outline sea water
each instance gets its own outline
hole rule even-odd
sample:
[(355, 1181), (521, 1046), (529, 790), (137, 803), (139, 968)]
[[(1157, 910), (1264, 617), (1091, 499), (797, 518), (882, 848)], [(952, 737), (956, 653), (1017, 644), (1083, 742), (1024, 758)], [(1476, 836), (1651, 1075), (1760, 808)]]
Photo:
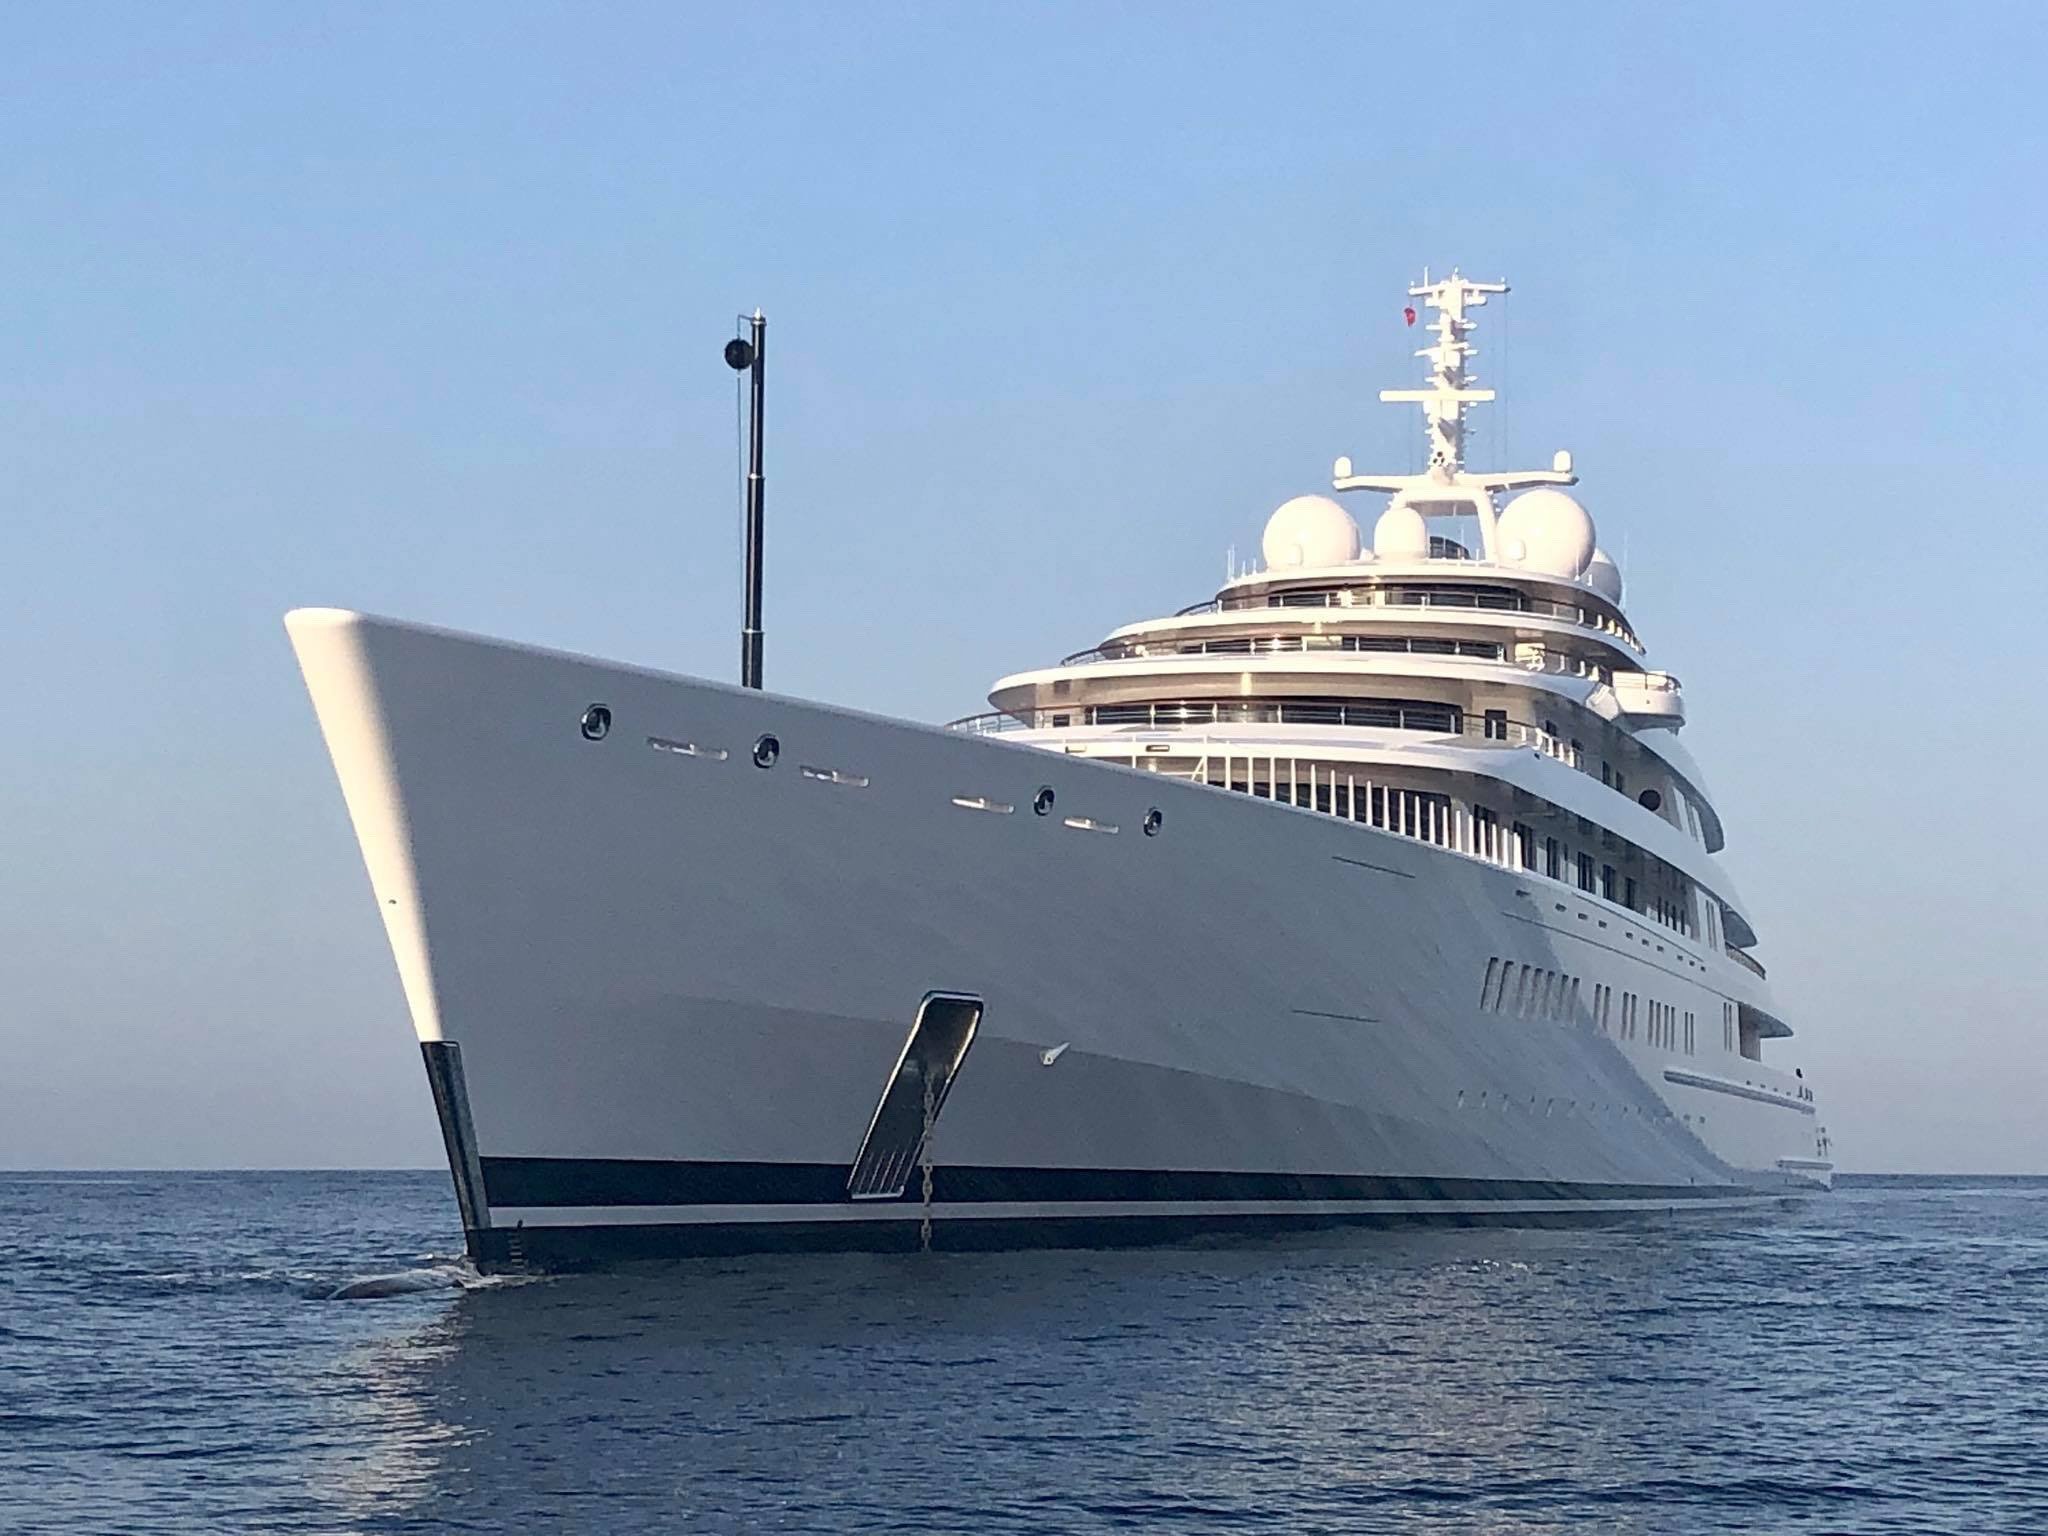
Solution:
[(439, 1173), (0, 1174), (0, 1531), (1193, 1531), (2048, 1532), (2048, 1180), (1881, 1182), (1750, 1218), (1566, 1230), (1367, 1231), (1218, 1241), (1145, 1251), (785, 1257), (692, 1262), (557, 1279), (480, 1279), (462, 1262), (449, 1181)]

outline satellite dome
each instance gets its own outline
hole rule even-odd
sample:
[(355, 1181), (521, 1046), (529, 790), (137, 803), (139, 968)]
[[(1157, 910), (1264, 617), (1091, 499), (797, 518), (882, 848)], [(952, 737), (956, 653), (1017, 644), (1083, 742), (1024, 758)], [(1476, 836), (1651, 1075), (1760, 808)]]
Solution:
[(1604, 550), (1596, 548), (1582, 576), (1585, 583), (1612, 602), (1619, 604), (1622, 598), (1622, 578), (1618, 568)]
[(1397, 503), (1381, 515), (1375, 526), (1373, 542), (1375, 551), (1379, 558), (1389, 560), (1420, 560), (1428, 557), (1430, 544), (1426, 523), (1422, 515), (1411, 506)]
[(1357, 560), (1360, 550), (1360, 532), (1350, 513), (1329, 497), (1305, 494), (1285, 502), (1271, 515), (1262, 538), (1263, 557), (1269, 569), (1334, 566)]
[(1591, 517), (1575, 499), (1557, 490), (1536, 489), (1515, 497), (1501, 515), (1497, 529), (1500, 551), (1507, 560), (1547, 574), (1576, 578), (1584, 572), (1595, 551), (1595, 529)]

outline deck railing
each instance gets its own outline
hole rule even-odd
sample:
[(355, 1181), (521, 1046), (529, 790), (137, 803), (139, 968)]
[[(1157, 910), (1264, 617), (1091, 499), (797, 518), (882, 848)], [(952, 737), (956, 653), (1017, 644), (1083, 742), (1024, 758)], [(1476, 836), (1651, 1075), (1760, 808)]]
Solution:
[(1613, 636), (1640, 654), (1644, 647), (1624, 624), (1581, 605), (1536, 598), (1514, 592), (1371, 587), (1341, 587), (1227, 596), (1217, 603), (1197, 606), (1182, 613), (1310, 607), (1334, 608), (1407, 607), (1525, 613), (1560, 619)]
[[(1449, 724), (1421, 709), (1398, 708), (1393, 719), (1355, 720), (1330, 715), (1334, 706), (1314, 701), (1247, 702), (1226, 700), (1196, 703), (1143, 703), (1100, 706), (1116, 712), (1113, 720), (1098, 720), (1089, 707), (1027, 709), (1019, 714), (989, 711), (949, 722), (946, 728), (970, 734), (987, 735), (1026, 731), (1093, 727), (1184, 732), (1190, 727), (1259, 724), (1331, 726), (1347, 729), (1384, 729), (1472, 739), (1506, 747), (1530, 747), (1594, 777), (1581, 748), (1535, 724), (1453, 710)], [(1213, 743), (1207, 735), (1189, 734), (1176, 743), (1197, 754)], [(1358, 701), (1354, 708), (1365, 709), (1368, 701)]]
[(1249, 656), (1327, 652), (1368, 655), (1406, 654), (1501, 661), (1506, 655), (1502, 642), (1463, 640), (1438, 640), (1428, 637), (1399, 637), (1404, 643), (1373, 643), (1380, 637), (1320, 634), (1229, 638), (1171, 643), (1109, 642), (1062, 657), (1060, 666), (1076, 666), (1112, 661), (1210, 655)]
[(1003, 712), (985, 712), (949, 721), (945, 729), (976, 735), (994, 735), (1045, 728), (1032, 721)]
[(1767, 979), (1766, 969), (1746, 952), (1731, 945), (1724, 946), (1729, 957), (1761, 979)]

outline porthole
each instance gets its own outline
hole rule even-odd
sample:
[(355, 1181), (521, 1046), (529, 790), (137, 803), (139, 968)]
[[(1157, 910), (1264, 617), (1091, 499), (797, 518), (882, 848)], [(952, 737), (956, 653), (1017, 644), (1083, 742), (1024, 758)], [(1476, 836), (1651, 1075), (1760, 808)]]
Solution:
[(581, 733), (585, 739), (595, 742), (601, 740), (608, 734), (612, 721), (612, 713), (608, 707), (602, 704), (592, 704), (581, 716)]
[(1055, 803), (1055, 791), (1049, 786), (1043, 786), (1037, 792), (1032, 803), (1034, 812), (1041, 816), (1049, 815)]
[(1156, 807), (1148, 810), (1142, 822), (1142, 831), (1147, 836), (1156, 836), (1160, 830), (1163, 823), (1163, 813)]
[(780, 745), (778, 739), (772, 734), (764, 734), (757, 739), (752, 752), (752, 759), (756, 766), (764, 769), (773, 767), (779, 757)]
[(1646, 788), (1638, 796), (1639, 803), (1649, 811), (1655, 812), (1660, 810), (1662, 802), (1661, 793), (1653, 788)]

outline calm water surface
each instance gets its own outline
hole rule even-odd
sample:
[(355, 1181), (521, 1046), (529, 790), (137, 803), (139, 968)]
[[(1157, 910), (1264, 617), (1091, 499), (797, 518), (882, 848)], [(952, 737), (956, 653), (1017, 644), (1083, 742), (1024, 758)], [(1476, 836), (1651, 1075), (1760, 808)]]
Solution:
[(1745, 1224), (1553, 1232), (1361, 1233), (1123, 1253), (832, 1257), (687, 1263), (601, 1277), (481, 1283), (461, 1267), (446, 1174), (0, 1175), (0, 1531), (1243, 1531), (2048, 1532), (2048, 1181), (1870, 1185)]

